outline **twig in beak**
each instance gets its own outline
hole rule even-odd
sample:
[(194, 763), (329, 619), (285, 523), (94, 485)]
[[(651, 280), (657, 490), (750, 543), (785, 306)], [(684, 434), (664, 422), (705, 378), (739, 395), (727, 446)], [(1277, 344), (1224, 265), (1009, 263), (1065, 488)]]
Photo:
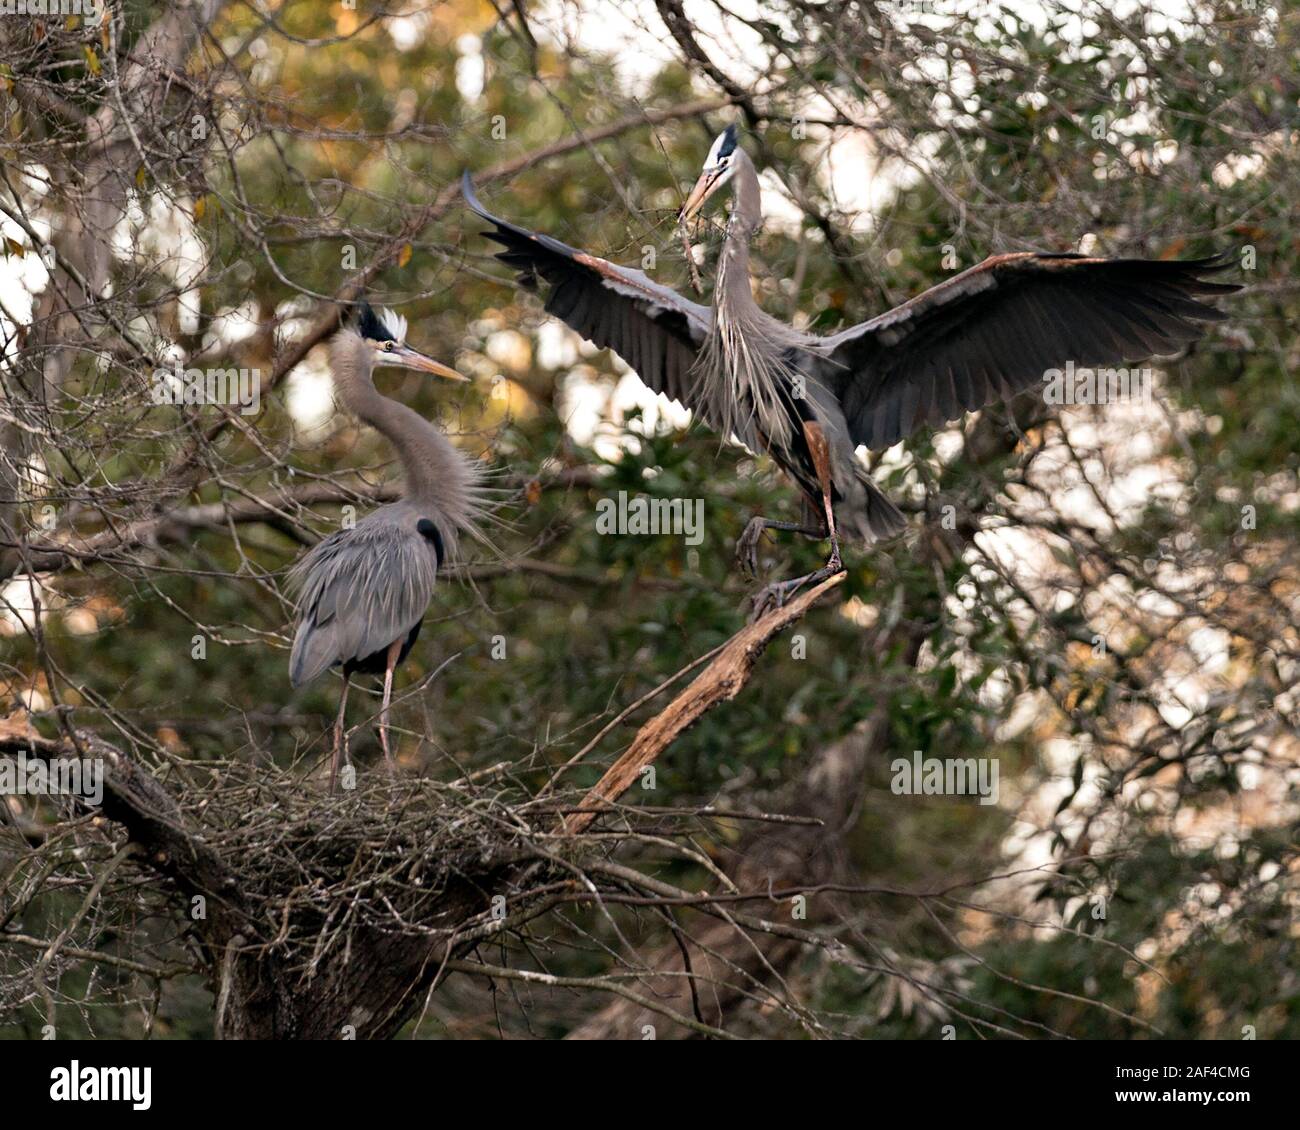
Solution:
[(697, 294), (703, 294), (702, 281), (699, 270), (694, 258), (693, 250), (688, 231), (687, 221), (683, 220), (679, 222), (685, 259), (688, 267), (693, 287)]

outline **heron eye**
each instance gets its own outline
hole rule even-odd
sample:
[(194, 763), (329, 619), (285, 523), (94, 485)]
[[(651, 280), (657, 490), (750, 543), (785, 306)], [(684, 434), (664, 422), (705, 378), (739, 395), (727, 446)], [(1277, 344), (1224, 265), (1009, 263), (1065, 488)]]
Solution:
[(383, 351), (390, 352), (394, 349), (394, 343), (391, 341), (384, 342), (382, 347)]

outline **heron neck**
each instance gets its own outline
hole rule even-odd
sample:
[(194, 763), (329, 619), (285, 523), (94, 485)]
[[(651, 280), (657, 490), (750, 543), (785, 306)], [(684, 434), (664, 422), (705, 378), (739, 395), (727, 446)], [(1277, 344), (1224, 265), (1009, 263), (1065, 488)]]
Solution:
[(787, 388), (798, 374), (785, 354), (790, 347), (802, 344), (794, 330), (766, 314), (754, 299), (750, 276), (750, 240), (761, 223), (761, 194), (757, 173), (746, 155), (738, 151), (733, 201), (714, 286), (712, 328), (703, 348), (702, 389), (713, 418), (721, 422), (721, 431), (751, 438), (756, 424), (768, 443), (780, 446), (788, 441), (790, 426)]
[(715, 308), (725, 296), (740, 293), (749, 294), (750, 241), (762, 222), (761, 189), (756, 170), (748, 156), (743, 150), (737, 150), (735, 158), (737, 165), (733, 178), (733, 198), (714, 290)]
[(761, 188), (757, 172), (749, 156), (742, 150), (737, 150), (735, 156), (736, 168), (732, 178), (733, 192), (733, 202), (728, 224), (728, 237), (735, 236), (747, 244), (762, 223)]
[(477, 476), (472, 462), (423, 416), (401, 403), (379, 393), (372, 382), (373, 360), (368, 347), (359, 336), (344, 330), (331, 344), (331, 358), (338, 398), (357, 417), (383, 434), (395, 448), (403, 471), (405, 497), (451, 525), (466, 525), (476, 512), (475, 487)]

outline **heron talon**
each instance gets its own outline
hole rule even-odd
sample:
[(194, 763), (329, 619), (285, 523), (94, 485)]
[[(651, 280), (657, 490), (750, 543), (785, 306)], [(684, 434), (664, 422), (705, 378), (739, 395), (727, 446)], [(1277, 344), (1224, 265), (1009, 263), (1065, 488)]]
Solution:
[(772, 586), (768, 586), (752, 597), (748, 622), (753, 623), (762, 618), (770, 608), (780, 607), (780, 599), (772, 591)]
[(801, 578), (794, 581), (777, 582), (766, 586), (752, 597), (749, 622), (753, 623), (769, 612), (783, 607), (789, 597), (806, 578)]

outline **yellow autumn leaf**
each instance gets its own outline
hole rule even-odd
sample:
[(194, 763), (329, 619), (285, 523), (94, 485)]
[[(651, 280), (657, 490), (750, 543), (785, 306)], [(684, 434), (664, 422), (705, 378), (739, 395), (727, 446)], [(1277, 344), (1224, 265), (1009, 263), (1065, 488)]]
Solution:
[(11, 238), (5, 238), (5, 244), (8, 252), (20, 258), (25, 257), (25, 249), (21, 243)]
[(66, 20), (64, 27), (66, 31), (71, 31), (75, 30), (80, 26), (81, 20), (80, 16), (76, 15), (69, 15)]
[(196, 222), (202, 220), (206, 212), (206, 197), (200, 196), (195, 202), (193, 212), (193, 216)]
[(402, 269), (408, 264), (412, 257), (413, 251), (412, 247), (409, 243), (403, 245), (399, 251), (397, 258), (397, 266)]
[(97, 55), (92, 47), (88, 44), (82, 46), (88, 68), (93, 75), (99, 75), (101, 71), (101, 66)]
[(134, 179), (137, 187), (143, 189), (146, 183), (146, 171), (143, 165), (138, 168)]

